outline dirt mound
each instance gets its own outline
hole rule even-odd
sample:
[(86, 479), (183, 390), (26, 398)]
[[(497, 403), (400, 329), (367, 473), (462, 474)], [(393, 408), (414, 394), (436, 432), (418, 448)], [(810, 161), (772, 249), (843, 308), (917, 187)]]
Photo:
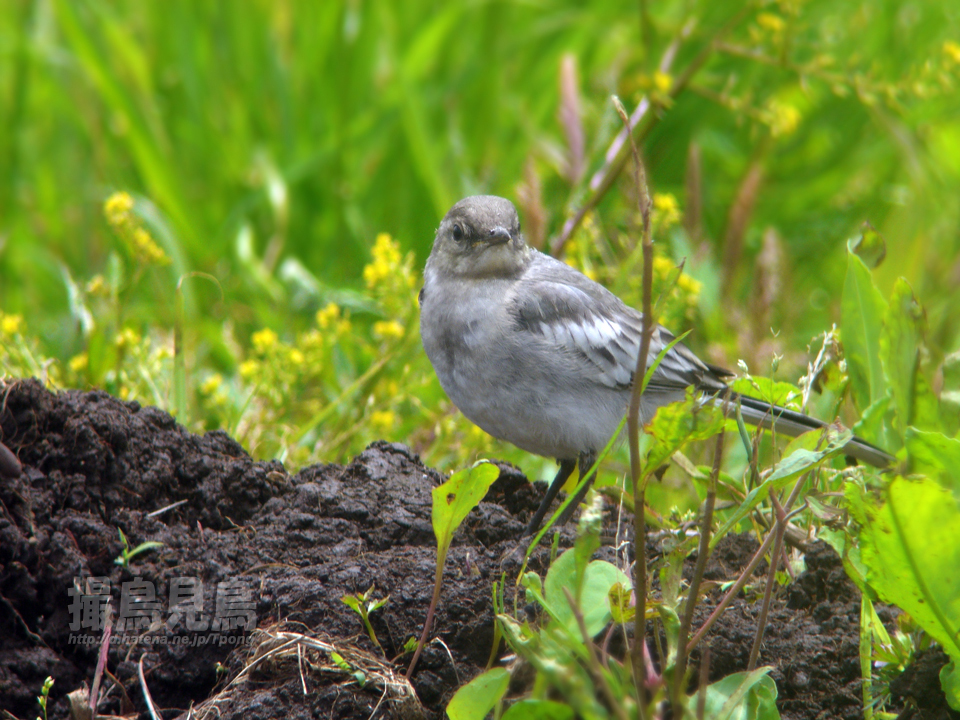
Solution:
[[(294, 718), (299, 717), (368, 718), (379, 703), (378, 717), (417, 717), (416, 707), (390, 684), (406, 670), (405, 642), (419, 634), (432, 591), (436, 551), (430, 517), (431, 491), (443, 478), (402, 445), (376, 442), (348, 465), (316, 465), (290, 477), (278, 462), (255, 462), (225, 433), (190, 434), (163, 411), (120, 401), (102, 392), (50, 393), (34, 380), (0, 386), (0, 438), (22, 462), (23, 474), (0, 485), (0, 706), (21, 718), (36, 716), (36, 697), (46, 676), (54, 676), (50, 718), (69, 717), (65, 694), (91, 682), (95, 672), (106, 604), (112, 607), (113, 636), (106, 667), (124, 686), (127, 697), (113, 689), (98, 709), (103, 714), (146, 710), (137, 674), (141, 658), (147, 686), (164, 717), (174, 717), (197, 705), (220, 717)], [(500, 479), (458, 533), (445, 570), (445, 585), (434, 629), (443, 642), (427, 646), (411, 684), (427, 718), (440, 718), (452, 691), (484, 669), (494, 640), (490, 582), (501, 577), (503, 552), (514, 546), (540, 495), (515, 468), (503, 465)], [(784, 718), (860, 717), (858, 641), (859, 599), (835, 555), (823, 547), (807, 555), (808, 573), (775, 604), (760, 661), (773, 665)], [(745, 668), (758, 606), (740, 598), (711, 634), (711, 675), (718, 677)], [(341, 597), (370, 589), (390, 601), (370, 620), (383, 649), (377, 648)], [(750, 538), (730, 538), (718, 557), (728, 559), (750, 553)], [(145, 541), (163, 544), (117, 564), (124, 550), (120, 530), (128, 541), (127, 554)], [(332, 666), (330, 647), (345, 659), (346, 666)], [(547, 550), (535, 556), (531, 569), (542, 570)], [(731, 569), (719, 565), (712, 572), (728, 579)], [(561, 544), (570, 544), (572, 532), (565, 528)]]

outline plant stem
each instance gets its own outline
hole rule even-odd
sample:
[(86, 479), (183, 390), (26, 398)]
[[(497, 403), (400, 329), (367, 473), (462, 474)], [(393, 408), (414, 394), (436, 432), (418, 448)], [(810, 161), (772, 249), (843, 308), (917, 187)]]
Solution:
[(782, 551), (784, 533), (786, 526), (786, 514), (772, 492), (770, 496), (775, 508), (777, 520), (774, 530), (775, 540), (770, 562), (765, 590), (756, 632), (747, 667), (748, 672), (753, 671), (756, 667), (759, 656), (761, 644), (769, 612), (773, 590), (776, 580), (776, 574), (779, 564)]
[(434, 591), (424, 624), (424, 628), (420, 638), (413, 658), (405, 676), (408, 681), (410, 680), (432, 626), (435, 611), (439, 601), (442, 583), (442, 576), (448, 547), (442, 548), (438, 547), (437, 564)]
[[(716, 621), (733, 599), (746, 583), (749, 577), (769, 549), (774, 540), (775, 533), (769, 533), (766, 538), (738, 579), (728, 591), (715, 609), (687, 645), (686, 650), (688, 654), (700, 641), (709, 629)], [(802, 474), (795, 484), (787, 501), (784, 506), (785, 511), (789, 511), (798, 496), (807, 476)]]
[(713, 464), (704, 505), (704, 511), (701, 524), (698, 556), (693, 575), (688, 591), (680, 626), (674, 677), (671, 695), (671, 701), (674, 717), (682, 717), (682, 709), (680, 702), (688, 657), (687, 650), (687, 643), (700, 586), (709, 554), (709, 546), (716, 495), (716, 490), (722, 458), (724, 433), (720, 432), (717, 437)]
[(641, 475), (639, 444), (640, 418), (640, 405), (654, 325), (652, 314), (652, 243), (650, 213), (652, 204), (646, 182), (645, 173), (634, 138), (630, 131), (630, 120), (618, 98), (614, 97), (614, 103), (626, 130), (633, 156), (639, 209), (643, 222), (642, 331), (627, 419), (631, 472), (634, 494), (634, 583), (636, 602), (636, 611), (632, 655), (635, 687), (637, 693), (640, 718), (646, 718), (646, 694), (644, 686), (645, 671), (642, 651), (645, 636), (646, 584), (646, 568), (645, 547), (646, 543), (645, 504), (645, 479)]
[(579, 628), (587, 653), (588, 660), (587, 664), (594, 681), (599, 687), (615, 717), (619, 720), (628, 720), (628, 716), (622, 702), (614, 694), (604, 675), (593, 641), (587, 630), (583, 615), (573, 595), (567, 587), (562, 587), (563, 591)]

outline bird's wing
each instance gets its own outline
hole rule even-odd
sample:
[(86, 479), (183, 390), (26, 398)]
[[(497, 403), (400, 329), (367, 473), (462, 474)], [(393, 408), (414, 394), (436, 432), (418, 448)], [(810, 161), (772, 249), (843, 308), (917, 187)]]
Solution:
[[(510, 315), (516, 332), (534, 334), (556, 347), (557, 351), (570, 354), (583, 362), (585, 379), (590, 376), (597, 382), (612, 388), (623, 389), (630, 387), (635, 370), (642, 329), (642, 315), (604, 288), (563, 263), (541, 255), (523, 277), (510, 301)], [(709, 390), (723, 388), (723, 382), (685, 346), (677, 343), (661, 361), (648, 387), (669, 390), (683, 389), (691, 385)], [(652, 364), (662, 349), (675, 339), (663, 326), (657, 326), (653, 333), (647, 364)]]

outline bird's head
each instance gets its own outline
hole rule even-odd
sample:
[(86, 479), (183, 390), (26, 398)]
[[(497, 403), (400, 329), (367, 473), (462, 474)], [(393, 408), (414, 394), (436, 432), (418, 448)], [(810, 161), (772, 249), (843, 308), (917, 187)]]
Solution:
[(470, 277), (509, 276), (518, 272), (528, 260), (531, 252), (522, 237), (516, 207), (508, 200), (497, 196), (484, 195), (467, 197), (455, 204), (444, 217), (437, 231), (428, 266), (445, 276), (466, 276)]

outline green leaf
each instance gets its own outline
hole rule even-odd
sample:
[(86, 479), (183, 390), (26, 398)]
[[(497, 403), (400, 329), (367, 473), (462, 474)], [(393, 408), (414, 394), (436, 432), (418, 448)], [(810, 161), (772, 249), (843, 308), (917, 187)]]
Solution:
[(820, 451), (814, 451), (802, 448), (795, 451), (780, 462), (772, 473), (758, 486), (749, 492), (744, 500), (733, 514), (711, 539), (710, 546), (712, 550), (723, 536), (733, 528), (768, 496), (771, 489), (780, 488), (807, 472), (819, 466), (829, 459), (839, 454), (852, 437), (852, 433), (848, 430), (838, 433), (829, 426), (825, 431), (820, 429), (811, 432), (827, 432), (834, 435), (827, 447)]
[(930, 473), (938, 478), (944, 486), (953, 491), (955, 497), (960, 498), (960, 440), (948, 437), (938, 432), (927, 432), (910, 427), (906, 430), (905, 443), (912, 471)]
[(890, 395), (885, 395), (861, 411), (860, 420), (854, 424), (853, 429), (858, 436), (868, 439), (879, 440), (884, 436), (884, 421), (890, 408), (891, 400)]
[(576, 565), (576, 571), (575, 576), (579, 582), (575, 587), (574, 597), (580, 602), (586, 568), (595, 551), (601, 546), (600, 535), (603, 517), (603, 502), (601, 496), (595, 493), (588, 496), (591, 500), (584, 509), (578, 522), (578, 531), (574, 546), (574, 554)]
[(920, 357), (925, 321), (924, 312), (905, 279), (901, 278), (896, 281), (880, 338), (881, 359), (897, 411), (895, 418), (896, 428), (901, 436), (908, 425), (918, 425), (932, 428), (938, 424), (936, 400), (920, 372)]
[(346, 595), (341, 597), (341, 601), (353, 610), (359, 614), (361, 610), (360, 602), (356, 596), (352, 595)]
[[(630, 580), (623, 572), (609, 562), (596, 560), (586, 566), (581, 594), (580, 607), (588, 633), (592, 637), (601, 631), (611, 619), (611, 615), (608, 594), (613, 586), (618, 583), (625, 587), (632, 587)], [(575, 588), (577, 583), (576, 554), (571, 548), (558, 557), (550, 567), (544, 583), (545, 601), (549, 606), (549, 612), (573, 637), (580, 638), (581, 634), (575, 616), (562, 588)]]
[(951, 435), (956, 433), (960, 427), (960, 350), (944, 358), (941, 368), (943, 381), (940, 393), (940, 403), (941, 421), (946, 432)]
[(858, 407), (866, 408), (885, 394), (885, 384), (880, 356), (880, 336), (887, 305), (880, 293), (874, 286), (869, 271), (860, 258), (848, 252), (848, 263), (841, 305), (841, 332), (844, 351), (854, 399)]
[(502, 716), (500, 720), (572, 720), (574, 712), (570, 706), (562, 703), (547, 700), (525, 699), (514, 703)]
[(510, 678), (509, 674), (504, 668), (494, 668), (481, 674), (465, 685), (459, 688), (451, 699), (446, 709), (447, 716), (452, 720), (483, 720), (491, 709), (502, 699), (508, 687)]
[(654, 439), (644, 467), (648, 472), (652, 472), (665, 462), (686, 443), (692, 440), (702, 440), (715, 436), (723, 429), (724, 421), (721, 409), (713, 405), (704, 405), (699, 398), (695, 398), (692, 391), (688, 391), (685, 400), (667, 405), (658, 409), (653, 419), (645, 429), (647, 434)]
[(947, 701), (950, 707), (956, 711), (960, 711), (960, 669), (958, 669), (956, 659), (942, 668), (940, 674), (941, 686), (943, 690)]
[(625, 624), (632, 621), (636, 613), (636, 606), (631, 604), (632, 596), (632, 590), (621, 583), (616, 583), (610, 588), (607, 599), (611, 609), (612, 619), (616, 624)]
[(885, 258), (886, 252), (886, 244), (884, 238), (869, 222), (864, 221), (861, 225), (861, 233), (859, 237), (848, 242), (849, 251), (856, 254), (869, 268), (873, 269), (879, 266)]
[(447, 549), (454, 533), (472, 509), (476, 507), (486, 494), (492, 484), (499, 476), (499, 468), (486, 461), (481, 461), (468, 468), (454, 473), (449, 480), (432, 491), (433, 502), (432, 515), (433, 528), (438, 542), (438, 548)]
[(803, 393), (794, 384), (751, 375), (739, 378), (730, 383), (730, 387), (734, 392), (787, 408), (799, 411)]
[(867, 580), (883, 600), (897, 605), (911, 615), (928, 634), (939, 642), (953, 659), (960, 659), (960, 558), (960, 509), (951, 494), (936, 482), (928, 479), (912, 480), (896, 476), (885, 491), (885, 502), (878, 506), (864, 495), (851, 497), (851, 512), (862, 526), (860, 537), (863, 559), (868, 569)]
[[(707, 687), (704, 717), (713, 720), (779, 720), (780, 716), (776, 706), (777, 690), (775, 682), (768, 675), (772, 667), (761, 667), (749, 673), (745, 672), (734, 673), (714, 683)], [(688, 707), (693, 712), (697, 708), (698, 694), (694, 693), (688, 700)]]
[(671, 607), (662, 603), (658, 608), (658, 613), (663, 626), (664, 633), (667, 643), (667, 655), (665, 667), (673, 670), (676, 666), (677, 655), (679, 647), (679, 638), (681, 622), (675, 607)]
[[(875, 596), (874, 592), (867, 583), (867, 567), (863, 562), (859, 545), (847, 533), (824, 526), (818, 531), (818, 538), (828, 543), (837, 553), (841, 558), (847, 574), (854, 582), (862, 593)], [(852, 483), (847, 487), (856, 488)]]

